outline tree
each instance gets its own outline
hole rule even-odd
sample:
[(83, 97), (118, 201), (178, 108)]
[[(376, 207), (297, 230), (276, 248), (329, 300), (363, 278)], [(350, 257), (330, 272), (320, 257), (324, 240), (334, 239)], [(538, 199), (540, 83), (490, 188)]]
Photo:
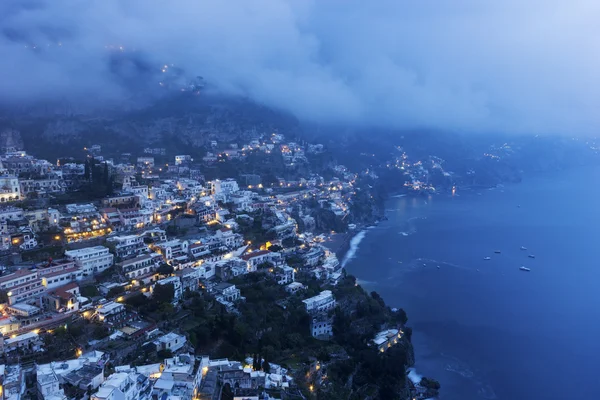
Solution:
[(163, 263), (157, 268), (157, 272), (161, 275), (170, 275), (174, 272), (174, 268), (170, 265), (165, 263)]
[(277, 245), (274, 245), (270, 246), (268, 250), (272, 252), (280, 252), (283, 248), (281, 246)]
[(274, 266), (272, 263), (268, 262), (262, 262), (264, 263), (260, 263), (257, 267), (258, 270), (262, 270), (264, 269), (268, 270), (274, 267)]
[(107, 296), (109, 298), (113, 298), (120, 295), (120, 294), (124, 293), (125, 289), (121, 286), (117, 286), (112, 288), (108, 291)]
[(95, 297), (100, 295), (100, 292), (98, 292), (98, 288), (96, 286), (92, 285), (87, 285), (89, 286), (82, 286), (81, 289), (81, 295), (84, 297)]
[(109, 182), (109, 171), (107, 162), (104, 162), (103, 178), (103, 182), (102, 183), (107, 186)]
[(288, 237), (282, 240), (282, 244), (284, 248), (289, 248), (293, 247), (297, 245), (299, 241), (294, 237)]
[(407, 323), (408, 319), (406, 312), (402, 309), (400, 309), (395, 313), (396, 315), (396, 317), (397, 321), (404, 325)]
[(224, 400), (233, 400), (234, 398), (234, 394), (229, 383), (226, 383), (223, 387), (221, 394), (221, 399)]
[(168, 349), (162, 349), (157, 352), (157, 354), (160, 359), (164, 359), (171, 358), (172, 356), (172, 351)]
[(109, 335), (109, 332), (107, 328), (103, 326), (97, 326), (94, 330), (92, 334), (93, 338), (97, 340), (103, 339)]
[(174, 284), (168, 284), (162, 285), (157, 283), (154, 288), (153, 294), (153, 298), (156, 302), (161, 303), (169, 303), (173, 301), (174, 295)]
[(268, 361), (266, 359), (262, 364), (262, 370), (266, 373), (270, 373), (270, 365)]
[(139, 308), (145, 305), (148, 301), (147, 297), (143, 294), (142, 293), (138, 293), (132, 296), (131, 296), (126, 299), (126, 304), (127, 304), (135, 308)]
[(89, 182), (91, 178), (91, 169), (90, 164), (88, 159), (86, 159), (84, 166), (84, 176), (85, 180)]

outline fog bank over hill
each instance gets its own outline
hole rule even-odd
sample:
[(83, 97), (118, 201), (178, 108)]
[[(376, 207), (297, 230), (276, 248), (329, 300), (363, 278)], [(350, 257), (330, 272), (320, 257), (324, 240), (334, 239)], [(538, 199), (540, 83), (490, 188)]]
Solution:
[(216, 90), (227, 95), (242, 96), (269, 107), (291, 113), (301, 120), (323, 124), (455, 130), (466, 132), (499, 132), (580, 135), (596, 135), (600, 126), (600, 41), (600, 3), (594, 0), (547, 0), (488, 2), (469, 0), (411, 2), (384, 0), (378, 2), (295, 0), (222, 1), (90, 0), (81, 3), (67, 0), (8, 0), (0, 3), (0, 104), (5, 107), (23, 107), (32, 104), (62, 102), (77, 111), (105, 107), (116, 109), (159, 101), (166, 91), (196, 91), (195, 83), (200, 75)]

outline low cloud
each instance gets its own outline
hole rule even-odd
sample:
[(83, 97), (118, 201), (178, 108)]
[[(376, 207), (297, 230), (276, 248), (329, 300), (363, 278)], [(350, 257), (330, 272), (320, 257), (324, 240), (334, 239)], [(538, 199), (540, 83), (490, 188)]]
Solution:
[(168, 87), (184, 86), (197, 74), (225, 93), (247, 96), (260, 103), (289, 112), (304, 120), (338, 124), (360, 124), (406, 128), (418, 127), (478, 132), (507, 132), (545, 134), (595, 135), (600, 127), (600, 2), (593, 0), (546, 0), (487, 2), (472, 0), (411, 1), (311, 0), (175, 0), (170, 2), (150, 0), (4, 0), (0, 5), (0, 102), (5, 105), (26, 104), (41, 101), (65, 100), (78, 103), (118, 104), (142, 97), (152, 98)]

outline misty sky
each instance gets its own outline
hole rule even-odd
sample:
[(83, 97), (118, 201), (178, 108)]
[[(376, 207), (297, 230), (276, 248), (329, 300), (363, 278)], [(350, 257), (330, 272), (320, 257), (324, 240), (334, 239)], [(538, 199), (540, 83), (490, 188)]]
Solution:
[(134, 54), (151, 67), (144, 81), (159, 88), (163, 64), (181, 67), (190, 77), (200, 75), (226, 93), (242, 94), (266, 105), (289, 111), (302, 119), (327, 123), (373, 124), (382, 126), (435, 128), (477, 132), (553, 133), (596, 135), (600, 129), (600, 1), (596, 0), (416, 0), (410, 1), (312, 0), (1, 0), (0, 5), (0, 102), (7, 104), (26, 103), (42, 99), (97, 100), (117, 104), (132, 93), (122, 85), (139, 73), (134, 63), (120, 65), (118, 77), (109, 61), (118, 52)]

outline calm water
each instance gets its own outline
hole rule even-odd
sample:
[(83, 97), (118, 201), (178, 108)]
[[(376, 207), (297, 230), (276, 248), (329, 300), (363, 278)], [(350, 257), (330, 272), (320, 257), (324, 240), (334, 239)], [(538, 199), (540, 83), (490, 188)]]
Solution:
[[(461, 193), (453, 198), (438, 196), (427, 199), (395, 198), (388, 203), (388, 220), (368, 231), (346, 268), (360, 280), (365, 288), (378, 291), (390, 306), (404, 308), (414, 329), (413, 340), (417, 354), (416, 372), (439, 379), (442, 384), (442, 399), (454, 400), (483, 399), (517, 400), (524, 399), (560, 400), (571, 399), (600, 399), (600, 383), (597, 377), (600, 360), (600, 207), (600, 168), (565, 172), (551, 177), (539, 177), (499, 189), (485, 190), (480, 193)], [(522, 265), (532, 268), (530, 273), (518, 269)], [(493, 260), (483, 261), (487, 255)]]

